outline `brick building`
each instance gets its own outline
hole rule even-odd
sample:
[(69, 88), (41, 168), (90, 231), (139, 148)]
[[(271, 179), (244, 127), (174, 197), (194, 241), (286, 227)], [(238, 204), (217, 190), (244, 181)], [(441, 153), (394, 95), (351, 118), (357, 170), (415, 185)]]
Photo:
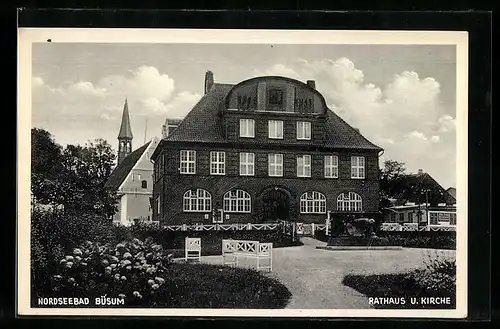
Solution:
[(379, 211), (379, 155), (382, 149), (369, 141), (327, 107), (323, 96), (316, 90), (314, 81), (301, 82), (293, 79), (275, 76), (267, 76), (249, 79), (235, 85), (214, 83), (213, 75), (209, 70), (205, 77), (205, 94), (174, 130), (161, 140), (151, 158), (154, 163), (153, 218), (165, 225), (203, 223), (259, 223), (278, 220), (324, 223), (328, 211), (333, 216), (371, 216)]

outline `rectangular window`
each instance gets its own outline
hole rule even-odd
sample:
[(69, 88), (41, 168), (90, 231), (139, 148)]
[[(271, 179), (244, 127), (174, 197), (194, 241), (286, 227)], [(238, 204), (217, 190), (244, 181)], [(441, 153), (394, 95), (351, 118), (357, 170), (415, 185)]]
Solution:
[(338, 156), (325, 156), (324, 159), (324, 167), (325, 173), (324, 171), (325, 178), (338, 178)]
[(311, 140), (311, 122), (297, 122), (297, 139), (300, 140)]
[(283, 103), (283, 91), (279, 89), (274, 89), (276, 88), (272, 89), (269, 89), (269, 105), (274, 106), (281, 106)]
[(225, 152), (221, 152), (213, 151), (215, 152), (210, 152), (210, 173), (213, 175), (225, 175)]
[(269, 176), (283, 176), (283, 154), (269, 154), (268, 157), (268, 168)]
[(192, 150), (181, 150), (180, 153), (180, 173), (183, 174), (195, 174), (196, 170), (196, 151)]
[(240, 137), (254, 138), (255, 136), (254, 132), (255, 128), (255, 123), (253, 119), (240, 119)]
[(402, 223), (404, 222), (404, 213), (399, 213), (399, 222)]
[(362, 156), (352, 156), (351, 159), (351, 178), (358, 179), (364, 179), (365, 177), (365, 158)]
[(254, 174), (254, 170), (255, 154), (253, 153), (240, 153), (240, 175), (243, 176), (253, 176)]
[(312, 156), (308, 155), (297, 156), (297, 177), (311, 177), (311, 157)]
[(283, 121), (273, 120), (269, 120), (268, 122), (269, 138), (272, 139), (283, 139)]
[(408, 214), (408, 222), (413, 223), (414, 218), (414, 214), (411, 212), (409, 213)]

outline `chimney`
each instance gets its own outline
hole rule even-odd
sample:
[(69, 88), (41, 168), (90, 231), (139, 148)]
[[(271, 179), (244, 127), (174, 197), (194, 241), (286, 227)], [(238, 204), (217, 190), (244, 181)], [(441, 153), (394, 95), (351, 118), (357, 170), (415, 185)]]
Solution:
[(423, 169), (418, 169), (418, 175), (424, 174), (423, 173)]
[(207, 71), (205, 77), (205, 88), (204, 93), (207, 94), (209, 90), (210, 90), (213, 85), (214, 81), (213, 74), (211, 71)]
[(315, 81), (313, 80), (307, 80), (307, 83), (306, 81), (307, 86), (308, 86), (313, 89), (316, 89)]

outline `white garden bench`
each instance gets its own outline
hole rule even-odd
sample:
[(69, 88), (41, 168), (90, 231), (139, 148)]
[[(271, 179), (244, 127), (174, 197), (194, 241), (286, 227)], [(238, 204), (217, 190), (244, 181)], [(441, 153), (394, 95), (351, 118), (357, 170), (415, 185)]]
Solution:
[(185, 261), (187, 261), (191, 259), (194, 260), (200, 261), (201, 259), (201, 238), (192, 238), (186, 237), (185, 240)]
[(255, 258), (257, 270), (266, 269), (272, 272), (272, 255), (273, 243), (260, 243), (259, 241), (237, 240), (228, 239), (230, 240), (222, 240), (222, 256), (224, 265), (233, 265), (238, 266), (239, 262), (238, 263), (239, 258)]

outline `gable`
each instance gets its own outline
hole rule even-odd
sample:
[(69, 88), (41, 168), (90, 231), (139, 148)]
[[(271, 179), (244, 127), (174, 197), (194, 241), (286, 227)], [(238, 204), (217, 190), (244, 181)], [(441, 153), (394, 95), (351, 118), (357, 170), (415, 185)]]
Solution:
[(107, 181), (105, 186), (113, 189), (118, 190), (120, 186), (127, 177), (128, 175), (147, 148), (150, 142), (148, 142), (128, 155), (128, 156), (124, 158), (122, 162), (118, 164), (111, 174)]
[[(129, 172), (126, 177), (120, 185), (118, 189), (122, 192), (132, 192), (147, 193), (151, 191), (153, 183), (152, 177), (154, 168), (150, 158), (152, 154), (156, 148), (159, 142), (157, 138), (154, 138), (150, 143)], [(145, 180), (146, 187), (143, 187), (143, 183)]]
[(229, 92), (225, 100), (225, 109), (233, 111), (262, 111), (285, 112), (320, 114), (324, 114), (326, 110), (325, 102), (321, 94), (309, 86), (297, 80), (283, 77), (271, 76), (250, 79), (242, 82), (233, 87)]

